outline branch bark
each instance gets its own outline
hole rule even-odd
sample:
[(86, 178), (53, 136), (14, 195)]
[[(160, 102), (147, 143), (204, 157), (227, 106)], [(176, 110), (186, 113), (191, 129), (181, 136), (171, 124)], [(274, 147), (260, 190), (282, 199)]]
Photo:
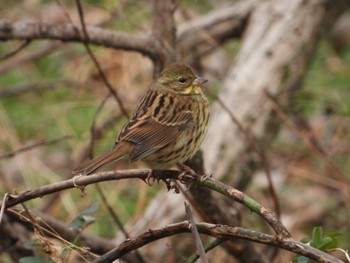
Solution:
[[(81, 27), (77, 27), (71, 24), (58, 24), (30, 23), (19, 21), (15, 22), (11, 22), (7, 20), (0, 20), (0, 40), (4, 41), (16, 39), (19, 40), (33, 40), (44, 39), (59, 40), (67, 42), (84, 42), (85, 40)], [(117, 49), (122, 49), (132, 51), (136, 51), (149, 57), (152, 59), (156, 59), (160, 56), (159, 51), (160, 49), (155, 41), (147, 34), (140, 34), (121, 32), (102, 29), (100, 27), (88, 26), (86, 27), (89, 37), (88, 44), (94, 44)]]
[[(224, 240), (238, 238), (281, 248), (299, 254), (303, 255), (318, 262), (327, 263), (342, 263), (342, 261), (312, 247), (308, 245), (289, 239), (281, 240), (277, 239), (273, 236), (249, 230), (239, 227), (231, 227), (229, 226), (204, 223), (196, 224), (198, 232), (204, 234)], [(129, 252), (161, 238), (167, 237), (181, 233), (190, 233), (190, 223), (186, 221), (177, 223), (158, 228), (150, 229), (133, 238), (127, 240), (118, 245), (115, 249), (95, 260), (94, 263), (111, 262), (119, 258)]]

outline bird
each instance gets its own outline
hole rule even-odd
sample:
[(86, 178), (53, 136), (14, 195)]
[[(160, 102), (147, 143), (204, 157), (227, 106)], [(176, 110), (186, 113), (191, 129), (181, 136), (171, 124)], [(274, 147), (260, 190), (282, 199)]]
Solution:
[(152, 169), (169, 169), (177, 165), (181, 165), (196, 153), (205, 137), (207, 130), (210, 112), (210, 104), (202, 89), (202, 85), (208, 81), (204, 78), (196, 75), (189, 65), (178, 63), (169, 66), (161, 72), (159, 78), (152, 83), (148, 91), (140, 101), (134, 113), (124, 126), (117, 136), (115, 142), (114, 146), (111, 150), (83, 163), (72, 172), (76, 175), (89, 175), (98, 171), (102, 168), (124, 158), (129, 158), (130, 163), (138, 160), (142, 160)]

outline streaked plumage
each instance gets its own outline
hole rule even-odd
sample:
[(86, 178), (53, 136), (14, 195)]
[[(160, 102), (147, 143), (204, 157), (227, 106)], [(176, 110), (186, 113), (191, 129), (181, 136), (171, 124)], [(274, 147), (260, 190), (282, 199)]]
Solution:
[(206, 134), (209, 117), (209, 103), (202, 91), (200, 85), (207, 81), (206, 80), (196, 76), (188, 66), (181, 64), (175, 64), (165, 69), (157, 80), (151, 85), (150, 89), (141, 100), (135, 112), (129, 121), (125, 125), (117, 137), (114, 148), (110, 151), (84, 163), (73, 171), (74, 174), (91, 174), (105, 166), (125, 157), (129, 157), (131, 162), (139, 160), (144, 160), (152, 169), (165, 169), (170, 168), (176, 164), (182, 163), (191, 157), (197, 151), (203, 140)]

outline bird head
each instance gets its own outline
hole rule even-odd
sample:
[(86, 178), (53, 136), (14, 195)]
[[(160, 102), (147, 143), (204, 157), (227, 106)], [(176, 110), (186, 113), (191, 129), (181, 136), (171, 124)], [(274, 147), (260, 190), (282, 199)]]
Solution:
[(164, 89), (169, 92), (174, 93), (174, 92), (181, 95), (195, 95), (202, 94), (201, 85), (208, 81), (203, 78), (196, 75), (191, 68), (183, 64), (175, 64), (170, 66), (163, 70), (159, 77), (157, 81), (158, 86), (160, 85), (161, 89)]

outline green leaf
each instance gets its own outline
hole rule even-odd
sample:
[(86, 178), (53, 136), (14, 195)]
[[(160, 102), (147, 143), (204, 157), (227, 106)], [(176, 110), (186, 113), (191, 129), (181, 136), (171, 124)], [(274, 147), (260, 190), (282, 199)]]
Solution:
[(314, 247), (318, 248), (321, 241), (323, 235), (323, 231), (322, 227), (314, 227), (313, 230), (312, 236), (312, 240), (310, 245), (313, 247)]
[(326, 236), (328, 237), (321, 238), (323, 239), (319, 242), (319, 246), (317, 248), (323, 251), (325, 251), (325, 249), (324, 248), (329, 246), (333, 244), (331, 243), (334, 243), (334, 240), (330, 237)]
[(78, 214), (76, 218), (72, 221), (70, 225), (69, 225), (72, 229), (81, 231), (89, 225), (96, 221), (95, 217), (92, 215), (97, 211), (98, 207), (98, 204), (96, 203), (94, 203), (88, 207)]

